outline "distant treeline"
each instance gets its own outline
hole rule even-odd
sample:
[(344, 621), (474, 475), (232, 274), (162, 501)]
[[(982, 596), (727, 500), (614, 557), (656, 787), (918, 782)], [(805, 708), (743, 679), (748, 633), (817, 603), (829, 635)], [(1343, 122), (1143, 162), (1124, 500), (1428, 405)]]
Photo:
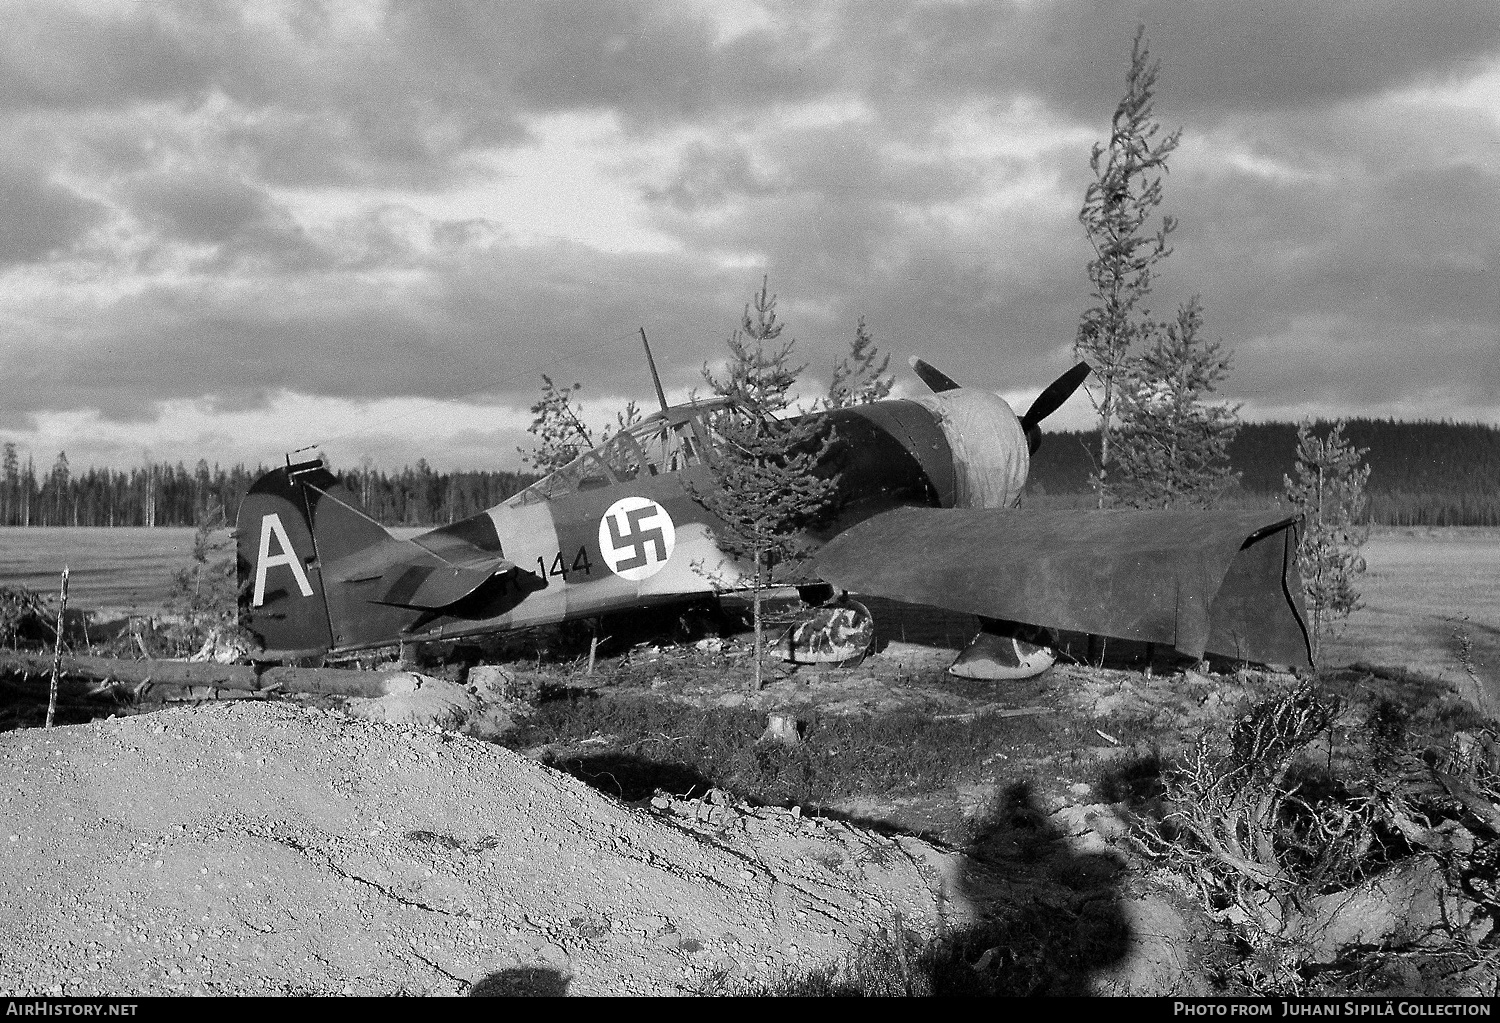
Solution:
[[(264, 468), (239, 465), (227, 469), (200, 460), (194, 468), (164, 463), (124, 470), (98, 469), (72, 473), (65, 454), (60, 454), (49, 471), (38, 473), (30, 459), (20, 462), (14, 444), (5, 444), (0, 454), (0, 525), (190, 526), (220, 507), (231, 522), (245, 493)], [(1357, 447), (1368, 448), (1370, 519), (1392, 525), (1500, 525), (1500, 428), (1485, 425), (1357, 419), (1348, 421), (1344, 435)], [(504, 500), (536, 479), (530, 474), (497, 471), (437, 472), (423, 460), (394, 474), (371, 469), (347, 470), (339, 475), (374, 518), (386, 525), (437, 525), (459, 520)], [(1296, 447), (1296, 425), (1284, 423), (1245, 423), (1229, 450), (1246, 495), (1280, 494), (1283, 477), (1292, 472)], [(1034, 493), (1060, 495), (1087, 493), (1098, 450), (1097, 434), (1067, 432), (1050, 434), (1032, 461), (1029, 489)], [(1315, 430), (1322, 436), (1331, 424), (1318, 423)]]
[[(194, 468), (163, 463), (122, 470), (93, 468), (73, 473), (64, 454), (60, 454), (49, 471), (39, 475), (31, 459), (21, 462), (12, 443), (0, 448), (0, 526), (192, 526), (221, 509), (227, 521), (232, 524), (242, 498), (265, 467), (248, 468), (241, 464), (228, 469), (200, 460)], [(391, 474), (372, 469), (356, 469), (339, 473), (345, 484), (362, 502), (370, 514), (386, 525), (440, 525), (470, 516), (505, 499), (537, 478), (523, 473), (481, 471), (440, 473), (421, 460), (416, 465)]]
[[(1370, 520), (1386, 525), (1500, 525), (1500, 428), (1478, 424), (1353, 419), (1346, 422), (1345, 437), (1357, 448), (1368, 448), (1365, 460), (1372, 467), (1367, 486)], [(1241, 475), (1241, 490), (1248, 494), (1280, 494), (1285, 476), (1292, 474), (1297, 443), (1294, 423), (1246, 423), (1229, 448), (1231, 464)], [(1064, 432), (1048, 435), (1032, 461), (1029, 488), (1044, 494), (1086, 493), (1098, 455), (1098, 434)], [(1314, 426), (1318, 436), (1325, 435), (1331, 424), (1321, 421)]]

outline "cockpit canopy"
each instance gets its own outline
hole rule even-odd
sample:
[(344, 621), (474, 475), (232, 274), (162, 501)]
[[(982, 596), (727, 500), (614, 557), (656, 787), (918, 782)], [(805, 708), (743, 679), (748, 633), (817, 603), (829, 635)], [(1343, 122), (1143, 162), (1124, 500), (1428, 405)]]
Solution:
[(719, 439), (714, 425), (722, 415), (744, 415), (728, 398), (717, 397), (651, 414), (619, 432), (603, 444), (583, 453), (565, 466), (509, 499), (505, 504), (514, 506), (544, 501), (573, 492), (681, 471), (708, 462)]

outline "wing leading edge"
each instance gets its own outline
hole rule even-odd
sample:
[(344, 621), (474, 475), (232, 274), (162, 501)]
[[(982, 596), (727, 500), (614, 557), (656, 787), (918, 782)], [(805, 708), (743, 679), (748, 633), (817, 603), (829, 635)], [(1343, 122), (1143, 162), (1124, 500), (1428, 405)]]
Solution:
[(839, 535), (819, 552), (815, 569), (824, 580), (850, 591), (1059, 629), (1170, 645), (1190, 657), (1208, 652), (1259, 663), (1311, 667), (1311, 657), (1300, 576), (1296, 567), (1297, 519), (1278, 514), (1150, 511), (1083, 511), (1033, 512), (1021, 510), (902, 508), (876, 516)]

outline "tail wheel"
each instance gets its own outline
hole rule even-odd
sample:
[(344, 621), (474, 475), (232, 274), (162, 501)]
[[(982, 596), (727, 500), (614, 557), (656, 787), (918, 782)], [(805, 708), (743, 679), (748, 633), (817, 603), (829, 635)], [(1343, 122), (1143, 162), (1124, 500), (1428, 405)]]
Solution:
[(874, 618), (864, 605), (846, 597), (841, 600), (818, 607), (806, 614), (788, 633), (781, 645), (782, 656), (788, 661), (801, 664), (830, 664), (850, 666), (861, 661), (874, 643)]

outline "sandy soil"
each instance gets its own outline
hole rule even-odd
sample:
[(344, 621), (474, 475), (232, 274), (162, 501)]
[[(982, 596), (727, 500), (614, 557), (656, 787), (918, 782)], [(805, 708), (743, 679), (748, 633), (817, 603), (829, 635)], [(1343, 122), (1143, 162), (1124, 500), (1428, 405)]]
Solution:
[(788, 810), (706, 805), (692, 817), (627, 806), (498, 746), (431, 728), (353, 720), (341, 713), (274, 702), (186, 707), (68, 727), (0, 733), (0, 867), (8, 881), (0, 893), (0, 989), (9, 994), (482, 993), (659, 994), (692, 992), (723, 977), (767, 978), (843, 956), (866, 934), (898, 920), (923, 933), (965, 922), (972, 910), (951, 888), (955, 858), (913, 838), (893, 838)]

